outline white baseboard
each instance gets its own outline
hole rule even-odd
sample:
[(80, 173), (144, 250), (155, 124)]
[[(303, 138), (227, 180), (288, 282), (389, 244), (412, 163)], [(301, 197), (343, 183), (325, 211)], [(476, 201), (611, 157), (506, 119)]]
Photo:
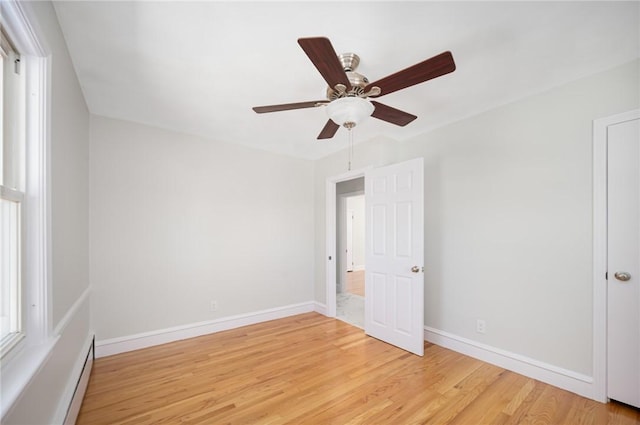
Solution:
[[(89, 347), (83, 362), (81, 364), (82, 368), (79, 374), (77, 383), (70, 392), (71, 396), (66, 398), (70, 400), (64, 419), (63, 425), (71, 425), (75, 424), (87, 389), (91, 372), (93, 365), (94, 353), (93, 336), (92, 334)], [(56, 423), (60, 423), (58, 420)]]
[(365, 269), (365, 265), (357, 265), (353, 266), (353, 271), (364, 271)]
[(327, 316), (327, 309), (326, 304), (318, 303), (320, 302), (315, 302), (314, 304), (315, 306), (314, 311), (320, 314)]
[(594, 388), (593, 378), (533, 359), (484, 344), (436, 329), (425, 326), (424, 331), (425, 340), (432, 343), (520, 374), (577, 394), (592, 399), (597, 400)]
[(286, 306), (212, 320), (132, 335), (128, 336), (96, 341), (95, 346), (96, 358), (117, 354), (153, 346), (213, 333), (300, 314), (316, 311), (316, 302), (307, 302)]

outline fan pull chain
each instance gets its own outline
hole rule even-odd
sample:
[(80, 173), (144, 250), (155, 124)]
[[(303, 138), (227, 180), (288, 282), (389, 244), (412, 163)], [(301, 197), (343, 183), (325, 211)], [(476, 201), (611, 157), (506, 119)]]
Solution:
[(349, 138), (348, 153), (349, 158), (348, 165), (348, 171), (351, 171), (352, 162), (353, 158), (353, 137), (352, 128), (348, 129)]

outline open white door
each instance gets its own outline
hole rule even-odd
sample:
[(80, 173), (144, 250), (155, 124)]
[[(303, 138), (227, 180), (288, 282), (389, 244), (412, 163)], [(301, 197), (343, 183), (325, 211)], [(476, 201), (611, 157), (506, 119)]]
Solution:
[(421, 356), (424, 354), (424, 322), (423, 225), (423, 158), (413, 160), (367, 171), (365, 176), (366, 239), (365, 304), (365, 332), (369, 335)]

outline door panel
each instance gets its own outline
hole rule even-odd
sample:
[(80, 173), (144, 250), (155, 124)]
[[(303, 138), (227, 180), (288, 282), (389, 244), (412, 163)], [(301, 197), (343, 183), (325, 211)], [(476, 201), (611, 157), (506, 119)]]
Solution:
[(370, 238), (372, 242), (373, 255), (380, 257), (384, 257), (386, 254), (386, 236), (387, 232), (386, 225), (386, 207), (383, 205), (373, 205), (371, 208), (372, 234)]
[[(408, 336), (410, 336), (412, 329), (412, 324), (411, 320), (412, 316), (412, 304), (409, 308), (396, 309), (396, 328), (399, 333), (403, 333)], [(403, 277), (396, 277), (395, 288), (396, 291), (395, 298), (399, 300), (404, 300), (411, 299), (412, 295), (412, 289), (413, 283), (411, 279)]]
[(411, 257), (412, 247), (411, 227), (412, 217), (411, 202), (400, 202), (396, 204), (395, 220), (396, 219), (395, 228), (396, 226), (395, 252), (397, 257)]
[[(372, 320), (374, 324), (383, 326), (386, 322), (386, 316), (387, 314), (385, 301), (387, 297), (387, 290), (386, 277), (384, 274), (371, 272), (371, 275), (373, 290), (370, 297), (367, 295), (371, 300), (373, 304), (373, 313)], [(367, 294), (369, 289), (365, 288), (365, 294)]]
[[(365, 314), (365, 333), (419, 355), (423, 355), (424, 337), (424, 295), (422, 265), (423, 260), (423, 163), (421, 158), (368, 171), (365, 178), (365, 201), (367, 214), (366, 231)], [(414, 266), (418, 267), (418, 272), (411, 272)]]
[[(608, 234), (607, 343), (607, 351), (608, 397), (640, 408), (640, 145), (640, 120), (633, 120), (609, 126), (607, 131), (608, 161), (607, 183), (608, 209)], [(623, 279), (622, 272), (630, 274), (630, 280), (621, 280), (615, 275)]]

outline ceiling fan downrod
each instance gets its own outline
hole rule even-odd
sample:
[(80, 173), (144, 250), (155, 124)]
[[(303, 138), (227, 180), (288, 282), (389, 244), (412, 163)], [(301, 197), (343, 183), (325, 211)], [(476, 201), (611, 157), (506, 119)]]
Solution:
[(354, 53), (344, 53), (339, 55), (338, 54), (338, 59), (349, 81), (351, 87), (348, 91), (344, 84), (338, 83), (333, 88), (329, 87), (327, 89), (327, 99), (331, 101), (345, 97), (360, 97), (365, 98), (371, 96), (378, 96), (381, 92), (380, 88), (373, 86), (368, 91), (364, 91), (369, 83), (368, 77), (354, 71), (359, 64), (360, 60), (359, 56)]

